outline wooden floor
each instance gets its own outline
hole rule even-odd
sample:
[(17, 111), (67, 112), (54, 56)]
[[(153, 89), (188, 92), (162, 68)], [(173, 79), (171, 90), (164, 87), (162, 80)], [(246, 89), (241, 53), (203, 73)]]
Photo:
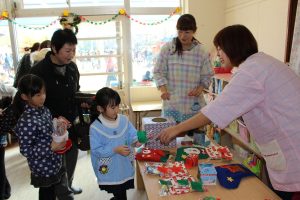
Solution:
[[(10, 200), (34, 200), (38, 199), (38, 189), (36, 189), (30, 185), (30, 174), (27, 163), (26, 159), (19, 153), (19, 149), (17, 145), (13, 145), (13, 146), (6, 149), (5, 157), (6, 167), (7, 176), (11, 185), (12, 189), (12, 194)], [(80, 152), (76, 169), (74, 181), (73, 185), (81, 187), (83, 190), (83, 194), (75, 195), (74, 199), (79, 200), (109, 200), (112, 196), (112, 195), (100, 190), (98, 187), (94, 173), (92, 169), (90, 157), (86, 152)], [(128, 200), (147, 200), (146, 192), (134, 189), (132, 189), (127, 191)]]

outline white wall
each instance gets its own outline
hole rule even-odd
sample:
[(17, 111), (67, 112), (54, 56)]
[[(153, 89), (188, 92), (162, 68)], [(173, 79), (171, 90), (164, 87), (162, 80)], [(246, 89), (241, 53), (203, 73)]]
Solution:
[(131, 102), (146, 101), (156, 101), (160, 100), (160, 91), (156, 88), (158, 87), (151, 87), (138, 86), (134, 87), (131, 87), (130, 90), (130, 96), (131, 96), (130, 100)]
[(287, 22), (288, 8), (289, 0), (226, 0), (225, 17), (225, 25), (242, 24), (248, 27), (254, 35), (258, 42), (259, 50), (271, 55), (284, 62), (285, 51), (285, 47), (287, 31)]
[(213, 39), (215, 35), (220, 29), (224, 27), (225, 21), (224, 14), (226, 1), (224, 0), (186, 0), (184, 1), (186, 8), (185, 12), (188, 13), (192, 14), (196, 19), (198, 29), (196, 33), (196, 37), (199, 41), (205, 45), (208, 51), (209, 51), (214, 48), (213, 43)]
[(259, 50), (271, 55), (284, 62), (286, 37), (287, 31), (287, 20), (289, 0), (186, 0), (185, 3), (188, 4), (186, 12), (193, 14), (196, 18), (199, 27), (198, 38), (210, 48), (214, 48), (212, 43), (214, 35), (223, 27), (234, 24), (242, 24), (248, 27), (254, 35), (258, 42)]

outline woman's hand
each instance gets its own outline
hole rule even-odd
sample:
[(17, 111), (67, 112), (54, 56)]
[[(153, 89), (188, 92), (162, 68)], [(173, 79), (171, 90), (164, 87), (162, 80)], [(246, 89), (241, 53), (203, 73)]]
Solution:
[(169, 92), (165, 92), (161, 94), (161, 99), (166, 100), (170, 100), (170, 93)]
[(121, 145), (123, 146), (119, 146), (114, 149), (114, 152), (119, 154), (123, 156), (128, 156), (130, 153), (130, 148), (126, 145)]
[(161, 99), (165, 100), (169, 100), (170, 98), (170, 93), (169, 93), (166, 85), (163, 85), (159, 87), (159, 89), (161, 92)]
[(173, 139), (179, 134), (180, 134), (180, 133), (176, 127), (177, 126), (173, 126), (162, 130), (159, 134), (158, 138), (160, 139), (161, 143), (165, 144), (169, 144), (169, 142)]
[(203, 86), (199, 86), (195, 88), (188, 93), (188, 96), (193, 96), (198, 97), (202, 92), (204, 88)]
[(52, 141), (51, 145), (51, 149), (52, 151), (56, 151), (60, 150), (64, 148), (66, 144), (66, 141), (65, 141), (58, 143), (54, 141)]

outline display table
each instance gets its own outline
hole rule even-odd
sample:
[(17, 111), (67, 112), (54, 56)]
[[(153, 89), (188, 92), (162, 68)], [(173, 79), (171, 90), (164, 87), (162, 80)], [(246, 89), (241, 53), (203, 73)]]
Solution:
[[(172, 195), (161, 197), (159, 194), (160, 189), (159, 178), (158, 176), (146, 174), (144, 172), (144, 166), (145, 162), (141, 161), (137, 161), (137, 169), (136, 173), (137, 177), (137, 189), (145, 189), (149, 200), (156, 200), (160, 199), (167, 200), (171, 199), (182, 200), (199, 200), (204, 197), (207, 196), (219, 197), (222, 200), (280, 200), (280, 198), (262, 182), (258, 178), (254, 176), (248, 177), (242, 179), (238, 188), (230, 190), (223, 187), (219, 184), (211, 186), (206, 186), (208, 190), (207, 192), (192, 192), (187, 194), (177, 195)], [(225, 162), (218, 160), (199, 160), (199, 162), (207, 162), (215, 164), (215, 166), (226, 164), (231, 164), (229, 162)], [(187, 171), (195, 178), (197, 177), (197, 167), (194, 167)], [(234, 163), (233, 160), (231, 163)]]

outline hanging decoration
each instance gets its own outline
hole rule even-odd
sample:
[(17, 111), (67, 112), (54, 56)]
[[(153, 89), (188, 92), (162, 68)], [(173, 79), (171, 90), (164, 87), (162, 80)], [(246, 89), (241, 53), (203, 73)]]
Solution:
[[(82, 22), (81, 16), (74, 14), (75, 13), (71, 13), (67, 10), (64, 10), (62, 15), (59, 20), (60, 23), (64, 29), (66, 29), (64, 28), (70, 29), (74, 31), (75, 33), (76, 34), (77, 34), (79, 29), (78, 28), (78, 24), (80, 24), (81, 20)], [(75, 31), (73, 30), (74, 29), (75, 29)]]
[(134, 22), (138, 23), (142, 25), (157, 25), (161, 24), (171, 18), (174, 14), (179, 13), (181, 12), (181, 8), (179, 7), (177, 7), (169, 16), (164, 19), (163, 19), (159, 21), (148, 23), (140, 21), (136, 19), (135, 19), (131, 16), (126, 13), (126, 10), (122, 9), (119, 10), (119, 13), (122, 15), (126, 16), (126, 17)]
[(57, 21), (59, 21), (63, 28), (75, 29), (75, 34), (77, 34), (79, 29), (78, 30), (78, 25), (82, 22), (86, 22), (95, 25), (101, 25), (105, 24), (114, 20), (119, 16), (125, 16), (132, 21), (138, 23), (142, 25), (157, 25), (161, 24), (169, 19), (174, 15), (181, 12), (181, 8), (177, 7), (169, 16), (161, 20), (153, 22), (143, 22), (139, 20), (134, 18), (130, 15), (128, 15), (125, 9), (120, 9), (119, 12), (110, 18), (102, 21), (93, 21), (81, 16), (74, 13), (69, 12), (69, 10), (64, 10), (61, 16), (57, 19), (47, 25), (39, 27), (35, 27), (18, 24), (15, 20), (9, 18), (8, 12), (4, 10), (1, 14), (0, 19), (0, 20), (5, 19), (6, 19), (12, 23), (19, 26), (19, 27), (24, 28), (36, 30), (42, 30), (56, 24)]
[(125, 15), (126, 14), (126, 10), (124, 9), (120, 9), (119, 12), (120, 15)]
[(16, 21), (9, 18), (7, 18), (7, 20), (16, 25), (22, 28), (27, 29), (38, 30), (42, 30), (54, 25), (55, 25), (58, 19), (56, 19), (47, 25), (37, 27), (22, 25), (17, 23)]
[(99, 22), (100, 21), (92, 21), (85, 18), (81, 16), (82, 20), (88, 23), (95, 25), (102, 25), (112, 21), (116, 19), (119, 15), (120, 14), (118, 14), (114, 15), (114, 16), (110, 18)]
[(1, 13), (0, 20), (4, 19), (8, 19), (9, 15), (7, 10), (3, 10)]

